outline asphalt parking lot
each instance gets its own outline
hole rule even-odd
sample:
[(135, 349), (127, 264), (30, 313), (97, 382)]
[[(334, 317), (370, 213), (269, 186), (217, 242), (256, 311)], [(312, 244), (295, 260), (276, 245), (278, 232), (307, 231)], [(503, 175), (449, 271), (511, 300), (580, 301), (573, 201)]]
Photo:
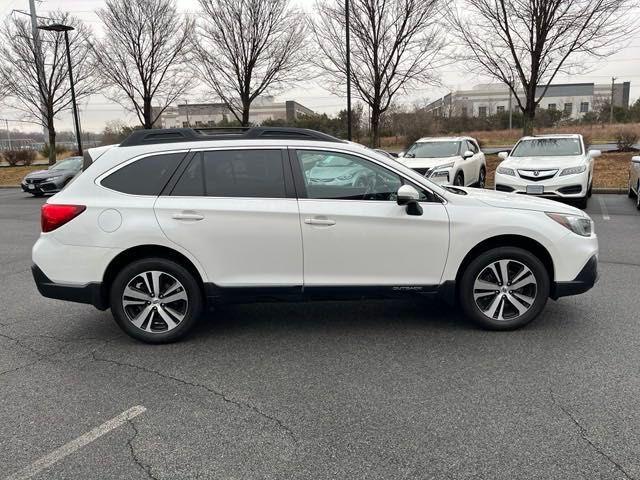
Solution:
[(640, 479), (640, 217), (631, 200), (622, 195), (595, 195), (588, 206), (600, 239), (600, 283), (586, 294), (550, 302), (540, 319), (521, 331), (500, 333), (479, 331), (436, 301), (386, 301), (239, 305), (222, 307), (208, 317), (188, 339), (173, 345), (151, 346), (135, 342), (120, 332), (108, 312), (40, 297), (30, 276), (30, 250), (39, 232), (39, 207), (44, 201), (4, 188), (0, 199), (0, 478), (111, 479), (383, 478), (460, 479)]

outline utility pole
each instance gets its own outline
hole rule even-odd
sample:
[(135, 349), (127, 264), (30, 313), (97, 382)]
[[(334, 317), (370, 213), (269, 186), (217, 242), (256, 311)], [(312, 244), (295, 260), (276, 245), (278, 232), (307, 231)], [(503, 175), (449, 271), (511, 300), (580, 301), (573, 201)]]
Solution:
[(189, 109), (188, 99), (185, 99), (186, 110), (187, 126), (188, 127), (190, 128), (191, 126), (190, 124)]
[[(43, 112), (47, 111), (47, 106), (43, 95), (45, 82), (44, 79), (44, 63), (39, 32), (37, 22), (37, 17), (35, 4), (35, 0), (29, 0), (32, 35), (35, 49), (36, 59), (36, 67), (38, 79), (39, 93), (42, 104), (42, 108)], [(48, 138), (48, 128), (44, 127), (45, 140)], [(43, 117), (43, 124), (46, 125), (46, 122)]]
[(345, 27), (346, 35), (346, 64), (347, 98), (347, 138), (350, 142), (352, 139), (352, 123), (351, 100), (351, 75), (350, 52), (350, 11), (349, 0), (345, 0), (345, 21), (346, 29)]
[(613, 125), (614, 115), (614, 95), (615, 83), (616, 77), (612, 77), (611, 95), (610, 104), (610, 116), (609, 123)]

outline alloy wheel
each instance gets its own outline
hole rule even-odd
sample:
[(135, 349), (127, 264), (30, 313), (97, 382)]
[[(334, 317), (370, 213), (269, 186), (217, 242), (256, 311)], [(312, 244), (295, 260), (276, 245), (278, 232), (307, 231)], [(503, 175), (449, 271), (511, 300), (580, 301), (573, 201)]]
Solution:
[(122, 296), (122, 303), (123, 309), (129, 321), (138, 328), (148, 333), (162, 333), (175, 329), (184, 319), (187, 313), (189, 304), (187, 293), (182, 283), (173, 276), (165, 272), (155, 270), (153, 271), (146, 271), (135, 276), (127, 283)]
[(476, 306), (485, 316), (494, 320), (505, 321), (513, 320), (523, 315), (530, 310), (535, 301), (537, 293), (537, 281), (531, 269), (521, 262), (511, 259), (502, 259), (493, 262), (480, 271), (475, 280), (473, 288), (473, 294)]

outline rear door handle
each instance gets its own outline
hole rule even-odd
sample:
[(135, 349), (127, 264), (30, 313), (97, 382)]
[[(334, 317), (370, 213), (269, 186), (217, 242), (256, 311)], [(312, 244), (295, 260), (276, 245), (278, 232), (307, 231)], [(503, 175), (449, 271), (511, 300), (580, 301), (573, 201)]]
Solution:
[(328, 219), (308, 218), (304, 220), (304, 224), (313, 225), (328, 226), (332, 226), (336, 224), (335, 220)]
[(204, 216), (196, 213), (182, 212), (181, 213), (177, 213), (172, 215), (172, 218), (176, 220), (198, 221), (204, 219)]

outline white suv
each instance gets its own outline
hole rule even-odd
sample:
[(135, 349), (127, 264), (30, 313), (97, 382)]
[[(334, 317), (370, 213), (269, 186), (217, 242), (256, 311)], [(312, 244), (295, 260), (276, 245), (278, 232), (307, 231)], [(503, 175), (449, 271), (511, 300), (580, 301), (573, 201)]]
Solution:
[[(547, 300), (588, 291), (596, 282), (598, 244), (591, 219), (579, 210), (559, 203), (461, 187), (441, 187), (401, 164), (364, 147), (309, 130), (266, 128), (202, 131), (186, 129), (136, 131), (118, 146), (89, 150), (85, 171), (42, 207), (42, 234), (33, 249), (33, 275), (43, 296), (91, 304), (100, 309), (110, 308), (121, 329), (141, 341), (159, 343), (178, 339), (193, 327), (205, 306), (221, 301), (283, 299), (387, 297), (438, 294), (451, 303), (459, 302), (468, 316), (485, 328), (501, 330), (517, 328), (530, 322), (541, 312)], [(335, 174), (367, 180), (352, 183), (316, 173), (328, 162)]]
[(501, 191), (543, 196), (557, 199), (561, 198), (576, 201), (579, 208), (586, 208), (592, 189), (594, 159), (602, 154), (599, 150), (587, 150), (582, 135), (574, 134), (565, 135), (549, 135), (526, 137), (521, 138), (510, 153), (501, 151), (499, 155), (504, 161), (497, 166), (495, 177), (495, 189)]
[(408, 150), (399, 154), (399, 161), (434, 182), (442, 185), (473, 186), (481, 188), (485, 188), (486, 178), (486, 162), (485, 157), (476, 140), (470, 137), (426, 137), (418, 140), (410, 146)]

